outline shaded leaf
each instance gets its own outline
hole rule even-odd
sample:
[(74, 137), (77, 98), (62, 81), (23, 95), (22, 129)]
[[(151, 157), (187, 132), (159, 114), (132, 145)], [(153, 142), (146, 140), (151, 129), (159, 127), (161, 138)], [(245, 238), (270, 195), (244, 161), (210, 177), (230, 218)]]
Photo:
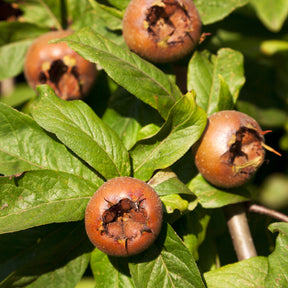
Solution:
[(91, 245), (86, 235), (83, 223), (76, 223), (63, 224), (44, 226), (15, 233), (0, 235), (0, 250), (1, 254), (0, 267), (0, 286), (4, 288), (19, 287), (44, 287), (67, 288), (74, 287), (81, 278), (87, 267), (90, 257)]
[(198, 105), (210, 115), (214, 112), (218, 111), (219, 108), (232, 109), (234, 104), (238, 98), (239, 92), (245, 81), (243, 67), (243, 56), (240, 52), (227, 48), (223, 48), (218, 51), (217, 55), (210, 54), (208, 51), (199, 52), (195, 52), (189, 63), (188, 70), (188, 78), (187, 83), (189, 91), (193, 89), (196, 91)]
[[(222, 267), (218, 269), (205, 273), (204, 276), (209, 288), (232, 288), (247, 287), (255, 288), (264, 287), (264, 282), (265, 277), (267, 273), (268, 266), (266, 257), (252, 257), (252, 258), (238, 262), (234, 264), (230, 264)], [(273, 287), (271, 286), (265, 286), (266, 287)]]
[(266, 178), (261, 186), (261, 190), (259, 193), (259, 201), (267, 207), (278, 210), (286, 208), (288, 205), (288, 179), (287, 175), (278, 173), (273, 173), (275, 174), (270, 175)]
[(274, 32), (278, 32), (282, 27), (288, 15), (288, 2), (285, 0), (281, 0), (275, 1), (275, 2), (272, 6), (270, 1), (268, 0), (263, 0), (259, 1), (255, 0), (250, 1), (254, 7), (259, 18), (266, 27), (270, 30)]
[(19, 2), (19, 8), (25, 13), (21, 16), (22, 22), (33, 23), (43, 27), (55, 27), (59, 30), (63, 29), (62, 28), (61, 8), (65, 8), (60, 5), (58, 0), (25, 0), (24, 3)]
[(91, 259), (91, 267), (95, 281), (95, 288), (107, 288), (105, 287), (114, 288), (133, 288), (134, 286), (131, 279), (131, 275), (129, 275), (129, 272), (127, 259), (114, 257), (109, 257), (104, 253), (97, 249), (95, 249), (92, 254)]
[(217, 188), (213, 186), (206, 181), (200, 173), (194, 178), (192, 179), (188, 186), (191, 191), (197, 196), (199, 202), (203, 207), (208, 208), (215, 208), (222, 207), (226, 205), (241, 202), (247, 201), (250, 199), (248, 191), (242, 187), (237, 189), (223, 190)]
[(239, 100), (236, 105), (237, 109), (238, 110), (249, 115), (255, 119), (257, 119), (257, 122), (261, 125), (266, 126), (271, 128), (274, 127), (283, 127), (283, 126), (288, 119), (288, 113), (284, 110), (279, 109), (272, 106), (272, 107), (263, 108), (259, 107), (254, 104), (247, 101)]
[(28, 47), (32, 44), (32, 40), (28, 39), (29, 40), (26, 40), (10, 43), (4, 46), (0, 46), (0, 57), (1, 61), (0, 70), (0, 80), (2, 80), (8, 78), (13, 77), (19, 74), (23, 71), (24, 58)]
[(44, 33), (50, 31), (46, 28), (43, 28), (33, 24), (27, 23), (23, 23), (15, 21), (10, 22), (8, 21), (0, 21), (0, 35), (1, 33), (0, 42), (0, 46), (3, 46), (12, 43), (18, 42), (26, 40), (32, 40), (37, 37), (43, 34)]
[(131, 0), (108, 0), (109, 4), (110, 3), (117, 8), (121, 10), (124, 10), (128, 5), (130, 1)]
[(29, 116), (18, 111), (5, 104), (0, 103), (0, 144), (0, 173), (7, 175), (19, 174), (25, 171), (31, 170), (48, 169), (65, 172), (82, 177), (94, 183), (99, 183), (98, 177), (79, 160), (68, 151), (65, 146), (52, 138)]
[(35, 92), (28, 84), (24, 83), (18, 83), (14, 88), (12, 93), (4, 97), (0, 97), (0, 102), (4, 103), (10, 106), (16, 107), (30, 100), (36, 96)]
[(130, 152), (133, 159), (134, 172), (134, 176), (143, 180), (148, 180), (152, 175), (155, 170), (167, 168), (175, 162), (186, 153), (191, 146), (198, 140), (206, 125), (206, 113), (196, 105), (193, 93), (188, 93), (177, 102), (171, 110), (167, 120), (158, 133), (148, 138), (142, 140), (137, 143)]
[(170, 194), (161, 197), (161, 200), (165, 206), (166, 213), (170, 214), (177, 210), (181, 213), (186, 212), (184, 211), (188, 210), (188, 201), (183, 199), (179, 194)]
[(224, 0), (208, 0), (204, 1), (200, 0), (194, 0), (194, 2), (200, 14), (202, 22), (206, 25), (211, 24), (218, 21), (223, 19), (224, 18), (236, 9), (242, 6), (243, 6), (249, 2), (248, 0), (228, 0), (230, 1)]
[(88, 60), (101, 66), (113, 80), (134, 95), (157, 110), (165, 118), (167, 118), (169, 109), (182, 96), (178, 87), (170, 79), (166, 74), (150, 63), (142, 59), (138, 56), (127, 49), (123, 48), (104, 38), (101, 35), (94, 32), (89, 28), (84, 28), (70, 36), (60, 40), (59, 42), (65, 41), (68, 45), (71, 48)]
[(202, 244), (206, 237), (206, 233), (207, 227), (210, 221), (211, 216), (208, 209), (208, 211), (204, 209), (199, 205), (194, 210), (180, 218), (179, 221), (174, 224), (175, 227), (177, 227), (177, 231), (179, 235), (183, 240), (186, 246), (190, 252), (193, 256), (195, 260), (199, 260), (198, 248)]
[(37, 90), (41, 96), (39, 101), (33, 106), (32, 111), (33, 116), (39, 125), (48, 131), (55, 134), (61, 141), (82, 159), (107, 179), (119, 176), (129, 176), (130, 172), (129, 157), (128, 153), (124, 146), (115, 133), (107, 126), (102, 121), (87, 104), (81, 101), (65, 101), (56, 96), (52, 88), (48, 85), (38, 86)]
[(79, 177), (67, 173), (45, 170), (25, 172), (22, 176), (14, 177), (0, 177), (0, 193), (1, 197), (0, 224), (0, 233), (13, 232), (50, 223), (58, 222), (66, 222), (82, 220), (84, 217), (86, 207), (89, 200), (102, 183), (99, 181), (98, 186), (92, 183)]
[(288, 249), (287, 251), (288, 243), (288, 223), (274, 223), (269, 226), (270, 231), (274, 233), (279, 232), (276, 241), (276, 245), (275, 249), (268, 257), (268, 274), (265, 280), (265, 287), (273, 288), (274, 287), (286, 287), (288, 282)]
[(193, 287), (198, 288), (205, 287), (197, 266), (192, 256), (181, 240), (176, 234), (172, 228), (168, 225), (167, 233), (165, 227), (164, 227), (159, 237), (148, 250), (138, 256), (135, 256), (129, 264), (130, 272), (134, 283), (137, 288), (151, 287), (164, 288), (174, 287), (181, 288), (181, 287), (186, 288)]
[(171, 171), (167, 170), (162, 170), (164, 171), (159, 171), (149, 180), (148, 184), (156, 190), (158, 195), (163, 196), (173, 194), (183, 194), (194, 195), (192, 191), (182, 182), (179, 179), (175, 173)]
[(125, 90), (120, 88), (113, 95), (109, 106), (106, 110), (102, 118), (103, 121), (115, 131), (124, 144), (127, 149), (131, 149), (139, 138), (140, 129), (146, 125), (154, 125), (149, 123), (153, 122), (161, 124), (163, 123), (163, 119), (157, 112), (157, 111), (134, 96), (129, 93)]

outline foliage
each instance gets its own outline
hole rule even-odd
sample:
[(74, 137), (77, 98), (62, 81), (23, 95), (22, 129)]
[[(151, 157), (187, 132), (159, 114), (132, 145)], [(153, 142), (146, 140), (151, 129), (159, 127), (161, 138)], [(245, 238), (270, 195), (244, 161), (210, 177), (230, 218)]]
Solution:
[[(287, 184), (288, 116), (287, 112), (288, 86), (286, 81), (288, 74), (288, 5), (286, 0), (274, 2), (251, 0), (194, 0), (201, 16), (206, 37), (193, 54), (177, 63), (156, 65), (146, 61), (128, 50), (124, 43), (121, 32), (123, 15), (129, 0), (94, 1), (90, 0), (27, 0), (15, 1), (22, 13), (17, 19), (0, 21), (0, 81), (15, 76), (15, 85), (12, 93), (0, 96), (0, 287), (75, 287), (83, 276), (94, 277), (93, 287), (222, 287), (287, 287), (288, 279), (287, 247), (288, 243), (288, 224), (276, 222), (267, 216), (249, 215), (249, 224), (259, 256), (237, 262), (225, 221), (222, 208), (229, 204), (256, 201), (284, 213), (288, 211)], [(161, 234), (151, 248), (139, 255), (127, 258), (109, 257), (93, 247), (87, 238), (83, 223), (86, 205), (93, 193), (107, 180), (119, 176), (132, 176), (148, 182), (160, 196), (165, 208), (165, 220)], [(217, 189), (206, 182), (194, 166), (192, 149), (204, 131), (208, 115), (224, 109), (237, 109), (255, 118), (264, 129), (274, 130), (266, 136), (266, 143), (281, 151), (282, 158), (266, 152), (269, 164), (265, 163), (253, 180), (244, 187), (228, 190)], [(98, 79), (89, 95), (83, 100), (65, 101), (58, 98), (49, 86), (39, 85), (36, 92), (29, 88), (23, 77), (23, 63), (26, 50), (35, 38), (52, 29), (60, 29), (69, 27), (75, 30), (74, 34), (62, 40), (83, 57), (96, 64), (99, 71)], [(188, 90), (183, 89), (183, 78)]]

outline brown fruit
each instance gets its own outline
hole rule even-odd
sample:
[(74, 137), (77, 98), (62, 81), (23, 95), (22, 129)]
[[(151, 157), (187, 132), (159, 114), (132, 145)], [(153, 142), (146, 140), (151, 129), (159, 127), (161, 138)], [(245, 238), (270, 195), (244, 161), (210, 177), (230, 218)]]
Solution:
[(161, 231), (163, 209), (161, 201), (156, 192), (146, 183), (140, 180), (129, 177), (117, 177), (108, 181), (101, 186), (92, 197), (87, 206), (85, 214), (85, 225), (87, 234), (91, 242), (100, 250), (109, 255), (116, 256), (128, 256), (140, 253), (149, 247), (155, 240)]
[(264, 144), (264, 134), (268, 132), (262, 131), (258, 123), (251, 117), (241, 112), (228, 110), (217, 112), (208, 117), (208, 123), (205, 131), (197, 145), (195, 157), (195, 164), (199, 171), (207, 181), (216, 186), (222, 188), (231, 188), (243, 185), (251, 178), (262, 164), (265, 156), (265, 148), (278, 154), (276, 151)]
[(127, 7), (123, 19), (123, 34), (126, 44), (130, 49), (144, 58), (153, 62), (159, 63), (172, 62), (182, 58), (193, 51), (200, 40), (201, 32), (201, 20), (198, 12), (192, 0), (132, 0)]
[(46, 84), (50, 85), (58, 96), (59, 97), (65, 100), (70, 100), (83, 98), (90, 90), (95, 82), (97, 72), (95, 64), (88, 61), (74, 51), (64, 42), (56, 43), (48, 43), (50, 40), (63, 38), (73, 33), (73, 31), (67, 30), (61, 31), (52, 31), (42, 35), (34, 41), (26, 53), (24, 65), (24, 71), (25, 77), (29, 85), (34, 89), (35, 89), (37, 85)]

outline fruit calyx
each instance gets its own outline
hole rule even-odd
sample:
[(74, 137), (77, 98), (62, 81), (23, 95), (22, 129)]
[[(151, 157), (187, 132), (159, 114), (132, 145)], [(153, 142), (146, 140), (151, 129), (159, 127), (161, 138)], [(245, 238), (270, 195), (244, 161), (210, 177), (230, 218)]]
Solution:
[(147, 214), (143, 205), (145, 200), (146, 199), (141, 197), (135, 201), (128, 198), (124, 198), (114, 204), (105, 199), (106, 202), (108, 202), (109, 208), (105, 210), (102, 216), (102, 224), (99, 229), (102, 235), (105, 235), (112, 238), (125, 246), (125, 249), (128, 255), (128, 241), (132, 241), (137, 238), (142, 236), (141, 235), (146, 232), (149, 233), (153, 233), (151, 229), (147, 224), (148, 219)]
[(243, 126), (238, 129), (229, 142), (229, 150), (221, 156), (221, 160), (225, 163), (231, 166), (233, 171), (235, 175), (239, 173), (243, 173), (249, 175), (254, 173), (262, 164), (264, 160), (265, 154), (265, 149), (270, 151), (280, 156), (282, 155), (275, 150), (264, 143), (264, 135), (272, 131), (268, 130), (269, 131), (259, 131), (251, 125), (247, 126)]
[(190, 34), (193, 30), (193, 20), (188, 14), (188, 12), (185, 6), (179, 2), (175, 0), (160, 0), (162, 1), (157, 1), (148, 9), (146, 13), (146, 17), (144, 25), (146, 27), (149, 34), (152, 39), (157, 45), (165, 47), (166, 45), (172, 46), (178, 43), (183, 43), (185, 38), (189, 37), (193, 43), (194, 40)]

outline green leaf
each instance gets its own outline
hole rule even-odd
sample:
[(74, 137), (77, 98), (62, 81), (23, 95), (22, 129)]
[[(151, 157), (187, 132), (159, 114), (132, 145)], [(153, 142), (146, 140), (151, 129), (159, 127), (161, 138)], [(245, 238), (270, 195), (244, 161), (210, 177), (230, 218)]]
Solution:
[(16, 177), (0, 177), (0, 192), (1, 198), (0, 223), (0, 233), (4, 233), (17, 231), (54, 222), (65, 222), (83, 220), (86, 207), (89, 200), (102, 183), (99, 179), (98, 185), (92, 183), (79, 177), (63, 172), (56, 172), (49, 170), (41, 170), (37, 171), (27, 172), (20, 176)]
[(10, 22), (0, 21), (0, 57), (1, 61), (0, 70), (0, 80), (7, 78), (13, 77), (17, 75), (22, 72), (25, 55), (27, 49), (35, 38), (48, 31), (47, 28), (42, 28), (33, 24), (27, 23), (22, 23), (14, 21)]
[(221, 20), (227, 16), (236, 9), (242, 6), (243, 6), (249, 2), (248, 0), (228, 0), (230, 1), (224, 0), (208, 0), (204, 1), (200, 0), (194, 0), (194, 2), (200, 14), (203, 24), (208, 25), (206, 24), (211, 24), (220, 20)]
[(190, 147), (199, 139), (206, 125), (206, 115), (203, 110), (196, 105), (193, 93), (188, 93), (177, 102), (171, 110), (168, 118), (158, 133), (148, 138), (139, 141), (132, 149), (131, 154), (133, 160), (134, 172), (134, 176), (147, 181), (152, 175), (155, 170), (167, 168), (171, 165), (187, 152)]
[(250, 199), (248, 191), (243, 187), (236, 189), (225, 190), (221, 190), (215, 187), (210, 184), (204, 179), (202, 175), (198, 174), (195, 178), (192, 179), (188, 186), (189, 189), (194, 192), (197, 197), (199, 202), (203, 207), (208, 208), (215, 208), (222, 207), (226, 205), (241, 202), (247, 201)]
[[(207, 51), (199, 52), (195, 52), (189, 63), (188, 70), (188, 81), (187, 79), (188, 90), (194, 89), (196, 92), (198, 105), (210, 115), (214, 112), (218, 111), (219, 108), (232, 109), (238, 97), (241, 88), (245, 81), (243, 67), (243, 56), (240, 52), (227, 48), (223, 48), (218, 51), (217, 55), (212, 55)], [(231, 92), (232, 98), (230, 95)]]
[(45, 287), (66, 288), (75, 287), (81, 278), (87, 267), (90, 257), (91, 247), (84, 228), (83, 222), (77, 223), (61, 224), (45, 226), (14, 233), (2, 235), (0, 237), (0, 251), (1, 255), (0, 266), (0, 284), (1, 288), (21, 287), (39, 288)]
[(171, 214), (176, 210), (177, 210), (181, 213), (182, 213), (188, 210), (188, 201), (183, 199), (179, 194), (170, 194), (161, 197), (161, 201), (162, 201), (165, 207), (166, 213)]
[(261, 190), (259, 192), (259, 200), (261, 204), (267, 207), (278, 210), (283, 209), (285, 209), (288, 205), (288, 176), (285, 174), (275, 173), (270, 175), (266, 178), (261, 186)]
[(0, 174), (9, 175), (18, 174), (29, 170), (50, 169), (52, 170), (66, 172), (70, 174), (85, 178), (93, 183), (99, 183), (99, 178), (78, 159), (67, 150), (65, 146), (52, 138), (29, 116), (18, 111), (5, 104), (0, 103), (0, 144)]
[(21, 17), (23, 22), (33, 23), (43, 27), (56, 27), (58, 31), (62, 29), (61, 8), (62, 8), (58, 0), (26, 0), (23, 4), (19, 2), (19, 8), (25, 13)]
[(37, 90), (41, 96), (39, 100), (32, 109), (32, 114), (38, 124), (48, 131), (55, 134), (61, 141), (82, 159), (107, 179), (119, 176), (129, 176), (130, 170), (129, 155), (123, 144), (119, 139), (114, 131), (107, 126), (102, 121), (87, 104), (81, 101), (65, 101), (56, 96), (52, 88), (48, 85), (38, 86)]
[[(238, 262), (234, 264), (230, 264), (218, 269), (205, 273), (204, 276), (209, 288), (231, 288), (248, 287), (255, 288), (264, 287), (264, 281), (265, 277), (267, 273), (267, 257), (252, 257), (252, 258)], [(265, 286), (269, 288), (273, 286)]]
[(121, 10), (124, 10), (128, 5), (130, 1), (131, 0), (108, 0), (109, 4), (110, 3), (117, 8)]
[(27, 23), (23, 23), (15, 21), (9, 22), (5, 21), (1, 21), (0, 24), (0, 35), (1, 33), (0, 42), (0, 46), (3, 46), (8, 44), (22, 41), (27, 40), (32, 40), (37, 37), (43, 34), (44, 33), (50, 31), (46, 28), (43, 28), (33, 24)]
[(274, 223), (269, 226), (270, 231), (274, 233), (279, 231), (279, 235), (277, 236), (275, 249), (268, 257), (268, 274), (265, 280), (265, 287), (273, 288), (274, 287), (286, 287), (288, 282), (288, 253), (287, 249), (288, 245), (288, 223)]
[(157, 110), (158, 110), (163, 118), (167, 118), (169, 110), (177, 100), (181, 98), (182, 95), (179, 89), (164, 72), (163, 72), (150, 63), (142, 59), (138, 56), (127, 49), (121, 47), (106, 39), (99, 34), (94, 32), (90, 28), (86, 27), (58, 42), (63, 41), (71, 48), (88, 60), (101, 66), (114, 81), (134, 95)]
[(4, 97), (0, 97), (0, 102), (4, 103), (10, 106), (16, 107), (23, 104), (29, 100), (30, 100), (36, 96), (35, 92), (30, 86), (25, 83), (18, 83), (14, 88), (12, 93)]
[(251, 2), (254, 7), (259, 18), (266, 27), (270, 30), (274, 32), (278, 32), (282, 27), (288, 15), (288, 2), (285, 0), (281, 0), (275, 1), (272, 6), (270, 0), (260, 0), (262, 1), (255, 0), (251, 0)]
[(169, 224), (166, 232), (166, 227), (163, 227), (161, 234), (151, 247), (143, 253), (138, 256), (135, 256), (129, 264), (130, 272), (134, 283), (137, 288), (153, 287), (162, 288), (176, 287), (179, 288), (188, 288), (193, 287), (198, 288), (205, 287), (197, 266), (192, 256), (181, 240), (176, 234)]
[(113, 288), (133, 288), (134, 286), (129, 272), (127, 259), (114, 257), (109, 257), (104, 253), (97, 249), (95, 249), (91, 256), (91, 267), (95, 281), (95, 288), (108, 288), (106, 287)]
[(23, 71), (23, 67), (25, 55), (28, 47), (32, 44), (32, 40), (28, 39), (29, 40), (26, 40), (10, 43), (4, 46), (0, 46), (0, 57), (1, 61), (0, 70), (0, 80), (2, 80), (8, 78), (13, 77), (19, 74)]
[(183, 240), (188, 249), (195, 259), (195, 260), (199, 260), (198, 249), (205, 239), (206, 237), (206, 233), (207, 227), (210, 221), (211, 215), (209, 209), (208, 212), (199, 205), (194, 210), (180, 218), (178, 222), (174, 223), (174, 226), (177, 227), (177, 231), (179, 235)]
[(84, 27), (89, 27), (98, 33), (107, 38), (115, 43), (123, 45), (124, 41), (122, 34), (118, 32), (122, 30), (122, 13), (115, 9), (114, 8), (99, 4), (95, 1), (80, 0), (82, 1), (69, 0), (69, 4), (67, 6), (68, 9), (70, 22), (72, 22), (71, 29), (76, 31)]
[(139, 131), (143, 126), (148, 125), (154, 125), (149, 123), (153, 122), (160, 125), (164, 122), (162, 118), (157, 112), (157, 111), (134, 96), (129, 93), (120, 87), (113, 95), (110, 102), (109, 106), (103, 115), (102, 120), (110, 127), (115, 131), (124, 144), (127, 149), (131, 149), (137, 141), (139, 136)]
[(159, 171), (149, 180), (148, 184), (155, 189), (155, 190), (159, 196), (163, 196), (177, 193), (178, 194), (183, 194), (194, 195), (192, 191), (182, 182), (179, 179), (175, 173), (171, 171), (167, 170), (162, 170), (164, 171)]
[(277, 108), (272, 106), (272, 107), (263, 108), (255, 105), (254, 104), (247, 101), (239, 100), (236, 105), (237, 109), (238, 110), (249, 115), (255, 119), (256, 119), (260, 126), (261, 125), (272, 128), (273, 127), (283, 127), (283, 126), (288, 119), (288, 115), (287, 111), (280, 109)]

